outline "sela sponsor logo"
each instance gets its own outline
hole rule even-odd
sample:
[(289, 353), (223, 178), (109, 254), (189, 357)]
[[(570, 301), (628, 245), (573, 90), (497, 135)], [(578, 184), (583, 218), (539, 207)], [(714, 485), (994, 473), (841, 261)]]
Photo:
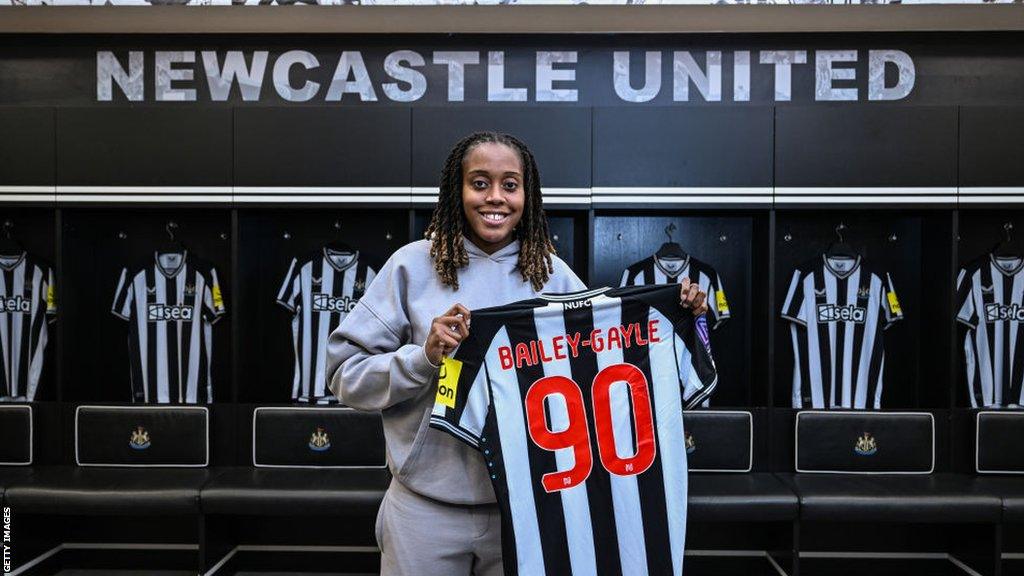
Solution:
[(311, 296), (313, 301), (312, 310), (315, 312), (342, 312), (347, 313), (351, 311), (359, 300), (348, 296), (335, 297), (329, 294), (321, 293), (315, 293)]
[(840, 306), (833, 304), (819, 304), (817, 307), (817, 317), (819, 323), (826, 322), (847, 322), (864, 323), (866, 316), (866, 308), (853, 305)]
[(191, 321), (193, 318), (193, 307), (186, 305), (147, 304), (147, 320), (151, 322), (170, 321)]
[(30, 313), (31, 309), (31, 301), (19, 295), (17, 296), (0, 298), (0, 312)]
[(985, 305), (985, 317), (987, 322), (1012, 321), (1024, 321), (1024, 307), (1016, 303), (1009, 305), (992, 303)]

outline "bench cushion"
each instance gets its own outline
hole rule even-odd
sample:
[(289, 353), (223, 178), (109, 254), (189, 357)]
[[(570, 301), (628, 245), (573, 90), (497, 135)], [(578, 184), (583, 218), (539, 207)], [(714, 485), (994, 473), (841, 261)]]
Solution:
[(687, 515), (689, 520), (706, 522), (731, 521), (769, 522), (776, 521), (791, 521), (798, 516), (798, 500), (792, 490), (770, 473), (724, 474), (689, 474), (688, 485), (688, 508)]
[(390, 481), (390, 473), (384, 469), (287, 469), (240, 467), (231, 469), (219, 475), (206, 485), (201, 492), (201, 506), (204, 513), (223, 514), (246, 514), (299, 516), (312, 515), (372, 514), (376, 512)]
[(1009, 523), (1024, 523), (1024, 476), (999, 476), (997, 477), (979, 477), (977, 481), (980, 488), (986, 493), (1001, 497), (1003, 504), (1003, 521)]
[(199, 488), (217, 472), (206, 468), (134, 468), (51, 466), (35, 466), (30, 476), (11, 482), (5, 493), (5, 502), (21, 513), (85, 515), (177, 515), (198, 513)]
[(789, 484), (799, 498), (801, 519), (843, 522), (943, 523), (966, 523), (999, 522), (1003, 501), (997, 496), (986, 492), (974, 476), (950, 474), (914, 475), (780, 474), (779, 477)]

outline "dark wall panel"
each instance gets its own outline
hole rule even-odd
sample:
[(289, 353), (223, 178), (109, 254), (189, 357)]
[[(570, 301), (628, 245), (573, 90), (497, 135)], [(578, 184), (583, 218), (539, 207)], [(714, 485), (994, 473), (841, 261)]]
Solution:
[(60, 108), (56, 114), (57, 184), (76, 186), (231, 186), (231, 110), (226, 108), (133, 107), (129, 108)]
[(511, 133), (529, 146), (538, 163), (542, 185), (550, 187), (578, 188), (590, 186), (591, 154), (591, 123), (590, 110), (585, 108), (543, 107), (519, 108), (491, 107), (487, 108), (418, 108), (413, 110), (413, 186), (437, 186), (444, 163), (453, 145), (461, 138), (475, 131), (490, 130)]
[(410, 122), (408, 109), (390, 108), (345, 109), (337, 108), (240, 108), (235, 110), (235, 185), (243, 186), (409, 186)]
[(1024, 138), (1020, 138), (1024, 130), (1024, 107), (961, 107), (960, 114), (959, 174), (960, 186), (1024, 186)]
[(772, 109), (768, 107), (664, 107), (660, 108), (597, 108), (594, 112), (594, 186), (695, 187), (772, 186)]
[(905, 187), (956, 186), (956, 109), (952, 107), (920, 107), (872, 105), (856, 105), (801, 107), (780, 107), (776, 109), (776, 185), (787, 187), (831, 187), (884, 186)]
[(0, 185), (14, 185), (18, 186), (33, 185), (38, 186), (54, 184), (54, 110), (49, 108), (0, 107), (0, 177)]

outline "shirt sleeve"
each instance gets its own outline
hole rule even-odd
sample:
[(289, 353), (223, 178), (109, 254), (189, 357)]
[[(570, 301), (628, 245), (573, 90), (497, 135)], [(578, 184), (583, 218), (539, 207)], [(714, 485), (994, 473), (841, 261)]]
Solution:
[(698, 407), (711, 395), (717, 384), (717, 371), (711, 352), (706, 315), (694, 317), (689, 314), (683, 314), (678, 322), (674, 335), (678, 371), (683, 394), (684, 408), (688, 410)]
[(203, 296), (204, 300), (203, 311), (205, 317), (210, 323), (214, 323), (224, 315), (226, 310), (220, 285), (218, 273), (215, 268), (210, 268), (207, 289)]
[(892, 280), (891, 275), (887, 273), (883, 282), (884, 294), (882, 298), (881, 306), (886, 318), (886, 323), (883, 329), (886, 329), (904, 317)]
[(804, 296), (802, 286), (802, 274), (800, 270), (794, 270), (781, 313), (782, 318), (807, 327), (808, 320), (804, 304)]
[(133, 284), (129, 277), (127, 268), (123, 268), (121, 272), (115, 293), (111, 311), (115, 315), (127, 321), (131, 319), (132, 313), (134, 295)]
[(474, 448), (478, 449), (490, 403), (484, 354), (478, 349), (471, 333), (470, 337), (459, 346), (451, 357), (445, 357), (439, 371), (434, 407), (430, 419), (430, 426), (448, 433)]
[(47, 278), (45, 290), (46, 308), (46, 317), (48, 322), (52, 322), (56, 320), (57, 310), (56, 292), (55, 277), (53, 269), (49, 268), (47, 271)]
[(725, 293), (723, 284), (720, 275), (714, 270), (710, 275), (710, 282), (707, 297), (709, 301), (708, 311), (713, 324), (709, 327), (713, 330), (719, 327), (731, 317), (729, 306)]
[(958, 274), (957, 283), (957, 300), (958, 310), (956, 319), (970, 328), (976, 328), (979, 320), (975, 304), (973, 286), (973, 281), (965, 269), (961, 269)]
[[(276, 302), (291, 312), (296, 312), (298, 299), (301, 292), (301, 268), (298, 264), (297, 258), (292, 258), (288, 271), (284, 278), (277, 295)], [(368, 278), (367, 284), (370, 282)]]

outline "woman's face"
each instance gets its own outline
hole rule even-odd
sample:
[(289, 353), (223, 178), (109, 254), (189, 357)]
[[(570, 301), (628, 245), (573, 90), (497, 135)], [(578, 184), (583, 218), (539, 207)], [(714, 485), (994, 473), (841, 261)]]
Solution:
[(512, 231), (521, 218), (525, 204), (525, 192), (523, 188), (523, 170), (518, 151), (506, 145), (494, 143), (482, 143), (470, 149), (463, 162), (463, 175), (462, 192), (463, 208), (469, 228), (466, 234), (473, 243), (490, 254), (512, 243)]

